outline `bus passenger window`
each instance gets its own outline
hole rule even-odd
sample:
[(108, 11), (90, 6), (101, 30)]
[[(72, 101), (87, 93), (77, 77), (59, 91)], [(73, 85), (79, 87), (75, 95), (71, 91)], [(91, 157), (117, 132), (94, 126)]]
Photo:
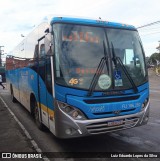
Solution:
[(38, 44), (36, 44), (35, 47), (34, 54), (34, 58), (37, 58), (38, 56)]
[(45, 45), (43, 44), (41, 44), (40, 49), (40, 57), (44, 57), (45, 55)]

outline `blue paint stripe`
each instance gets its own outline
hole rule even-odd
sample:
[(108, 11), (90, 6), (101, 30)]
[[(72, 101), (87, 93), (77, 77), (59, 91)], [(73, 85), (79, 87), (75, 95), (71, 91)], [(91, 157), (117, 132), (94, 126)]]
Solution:
[(61, 17), (55, 17), (51, 19), (51, 24), (59, 22), (64, 23), (74, 23), (79, 24), (90, 25), (94, 25), (104, 27), (110, 27), (121, 28), (135, 30), (137, 29), (133, 26), (131, 25), (128, 25), (120, 23), (105, 21), (99, 20), (85, 19), (77, 18)]

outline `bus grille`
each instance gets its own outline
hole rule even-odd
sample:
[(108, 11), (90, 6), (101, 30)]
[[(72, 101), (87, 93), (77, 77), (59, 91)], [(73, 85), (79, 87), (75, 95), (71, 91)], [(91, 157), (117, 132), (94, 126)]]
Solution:
[(87, 129), (90, 134), (98, 134), (110, 132), (116, 131), (124, 129), (131, 128), (135, 126), (139, 120), (139, 118), (135, 117), (133, 118), (129, 118), (121, 120), (113, 121), (105, 122), (93, 123), (86, 126)]
[(134, 96), (128, 96), (124, 97), (110, 98), (96, 99), (88, 99), (90, 100), (86, 99), (84, 101), (85, 103), (90, 104), (97, 104), (106, 103), (121, 102), (132, 100), (137, 100), (140, 96), (141, 95), (138, 95)]

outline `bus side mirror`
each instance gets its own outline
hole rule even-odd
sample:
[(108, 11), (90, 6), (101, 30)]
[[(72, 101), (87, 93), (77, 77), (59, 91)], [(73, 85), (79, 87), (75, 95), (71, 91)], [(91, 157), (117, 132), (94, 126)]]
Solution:
[(44, 39), (45, 45), (45, 50), (46, 56), (52, 56), (53, 55), (54, 47), (53, 41), (53, 37), (51, 33), (47, 33), (45, 36), (45, 41)]

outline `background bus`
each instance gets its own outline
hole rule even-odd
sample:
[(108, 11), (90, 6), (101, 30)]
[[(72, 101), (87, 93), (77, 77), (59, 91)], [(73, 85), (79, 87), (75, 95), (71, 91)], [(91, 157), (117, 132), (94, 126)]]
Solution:
[(56, 136), (60, 138), (65, 138), (78, 137), (90, 135), (99, 134), (130, 128), (142, 125), (147, 123), (149, 116), (149, 87), (147, 70), (145, 64), (145, 57), (142, 45), (136, 28), (130, 25), (98, 20), (63, 17), (53, 17), (49, 23), (45, 22), (40, 25), (23, 40), (10, 54), (6, 59), (6, 73), (7, 83), (10, 90), (13, 102), (18, 101), (26, 107), (35, 118), (37, 126), (41, 129), (47, 127)]

